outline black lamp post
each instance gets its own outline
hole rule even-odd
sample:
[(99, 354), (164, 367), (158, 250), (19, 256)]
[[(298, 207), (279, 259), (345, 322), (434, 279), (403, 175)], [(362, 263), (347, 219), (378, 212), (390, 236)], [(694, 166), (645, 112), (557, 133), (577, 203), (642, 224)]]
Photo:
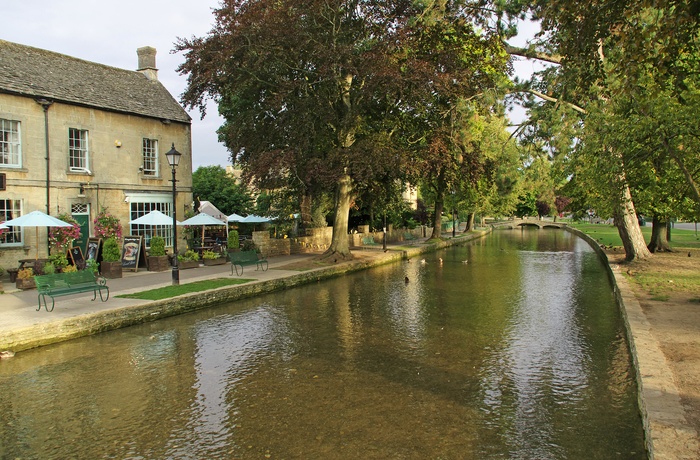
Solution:
[(168, 162), (172, 169), (172, 204), (173, 202), (172, 214), (173, 224), (172, 222), (173, 240), (173, 252), (174, 254), (172, 272), (172, 285), (179, 285), (179, 268), (178, 264), (177, 233), (176, 206), (176, 169), (179, 164), (182, 154), (176, 150), (173, 143), (171, 149), (165, 154)]
[(456, 235), (455, 222), (455, 191), (453, 188), (452, 193), (452, 225), (453, 223), (452, 230), (452, 236), (454, 239)]

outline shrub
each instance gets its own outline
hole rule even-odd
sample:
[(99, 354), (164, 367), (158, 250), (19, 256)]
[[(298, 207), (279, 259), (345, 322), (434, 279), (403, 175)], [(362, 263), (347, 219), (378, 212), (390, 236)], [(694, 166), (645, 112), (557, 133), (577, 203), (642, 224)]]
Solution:
[(5, 270), (1, 265), (0, 267), (0, 276), (3, 276), (5, 272)]
[(190, 250), (188, 250), (183, 254), (178, 255), (178, 260), (181, 261), (198, 261), (199, 259), (199, 255), (196, 251)]
[(69, 265), (69, 263), (66, 254), (63, 252), (59, 252), (54, 254), (53, 254), (48, 257), (48, 262), (52, 264), (56, 269), (61, 269)]
[(78, 270), (76, 266), (72, 265), (68, 265), (68, 266), (62, 269), (63, 273), (77, 272)]
[(245, 251), (253, 250), (257, 250), (257, 248), (255, 244), (252, 239), (246, 239), (243, 244), (242, 250)]
[(58, 219), (70, 224), (70, 227), (50, 227), (49, 234), (49, 240), (51, 245), (59, 250), (59, 252), (65, 251), (72, 241), (81, 237), (80, 227), (73, 217), (65, 213), (59, 214)]
[(102, 257), (103, 261), (108, 262), (117, 262), (121, 259), (121, 255), (118, 243), (116, 237), (111, 237), (106, 239), (103, 245), (102, 253)]
[(217, 252), (209, 250), (205, 250), (207, 251), (203, 251), (202, 258), (205, 259), (212, 260), (217, 259), (221, 257), (221, 254)]
[(24, 268), (24, 269), (18, 271), (17, 278), (20, 279), (28, 279), (33, 277), (34, 276), (34, 272), (32, 268)]
[(85, 270), (90, 271), (94, 274), (97, 275), (99, 270), (98, 269), (98, 264), (96, 260), (94, 259), (88, 259), (86, 262)]
[(106, 209), (104, 207), (94, 220), (94, 231), (96, 236), (104, 239), (113, 237), (120, 239), (122, 235), (122, 231), (119, 219), (108, 213)]
[(227, 245), (229, 250), (239, 249), (239, 244), (240, 244), (238, 231), (236, 230), (231, 230), (228, 235)]
[(166, 256), (165, 247), (165, 241), (163, 237), (156, 235), (151, 238), (150, 243), (150, 249), (149, 256)]
[(56, 268), (54, 264), (50, 262), (47, 262), (43, 267), (43, 274), (46, 275), (50, 275), (55, 273), (56, 272)]

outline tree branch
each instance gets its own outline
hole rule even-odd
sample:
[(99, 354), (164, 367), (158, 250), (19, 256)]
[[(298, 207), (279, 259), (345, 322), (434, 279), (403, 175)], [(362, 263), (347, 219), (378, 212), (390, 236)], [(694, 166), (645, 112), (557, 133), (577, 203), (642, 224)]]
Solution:
[(513, 55), (519, 56), (531, 59), (537, 59), (542, 61), (549, 62), (555, 64), (561, 64), (561, 56), (554, 54), (550, 54), (538, 51), (534, 49), (515, 47), (509, 44), (504, 42), (505, 49), (508, 54)]
[(587, 114), (586, 110), (572, 103), (566, 101), (562, 101), (558, 99), (544, 94), (538, 91), (531, 89), (529, 89), (526, 91), (544, 100), (555, 103), (562, 103), (566, 105), (580, 113)]

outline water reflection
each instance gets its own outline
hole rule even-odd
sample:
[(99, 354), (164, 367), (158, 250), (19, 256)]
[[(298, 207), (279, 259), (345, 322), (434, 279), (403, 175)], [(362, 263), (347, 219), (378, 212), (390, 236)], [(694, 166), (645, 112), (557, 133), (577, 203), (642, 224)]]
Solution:
[(588, 246), (572, 236), (557, 230), (503, 231), (469, 245), (426, 256), (426, 265), (414, 260), (200, 312), (28, 352), (0, 364), (0, 458), (454, 458), (609, 458), (609, 451), (620, 452), (622, 458), (645, 458), (628, 354), (609, 284), (598, 260)]

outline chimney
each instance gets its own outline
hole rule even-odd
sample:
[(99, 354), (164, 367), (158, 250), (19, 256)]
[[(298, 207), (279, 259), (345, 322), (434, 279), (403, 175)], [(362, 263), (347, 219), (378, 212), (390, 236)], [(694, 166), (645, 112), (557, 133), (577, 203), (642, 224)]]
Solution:
[(146, 46), (137, 49), (138, 61), (138, 66), (137, 71), (141, 72), (150, 80), (158, 80), (156, 64), (156, 49), (152, 47)]

